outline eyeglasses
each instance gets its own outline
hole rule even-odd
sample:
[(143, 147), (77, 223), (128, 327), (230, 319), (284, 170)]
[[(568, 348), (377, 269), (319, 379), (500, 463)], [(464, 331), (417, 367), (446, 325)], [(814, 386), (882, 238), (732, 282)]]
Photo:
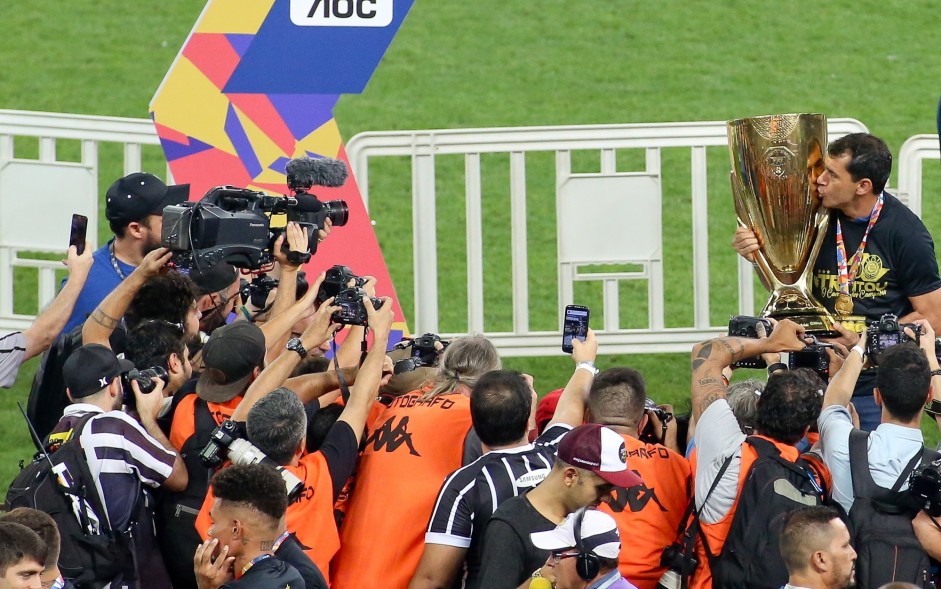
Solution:
[(569, 558), (577, 557), (580, 553), (577, 551), (568, 551), (564, 552), (551, 552), (550, 556), (554, 564), (558, 564), (561, 560)]

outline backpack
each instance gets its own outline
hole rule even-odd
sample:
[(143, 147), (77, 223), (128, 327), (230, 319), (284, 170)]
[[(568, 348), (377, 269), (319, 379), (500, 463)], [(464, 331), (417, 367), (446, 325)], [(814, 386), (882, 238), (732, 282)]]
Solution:
[(890, 582), (909, 582), (921, 587), (929, 587), (930, 573), (929, 559), (914, 533), (911, 521), (920, 509), (908, 492), (899, 490), (920, 461), (927, 463), (939, 458), (939, 454), (926, 448), (915, 454), (903, 470), (891, 489), (886, 489), (876, 485), (870, 472), (868, 456), (868, 443), (869, 433), (854, 429), (849, 436), (849, 452), (853, 491), (855, 499), (849, 513), (849, 526), (857, 553), (856, 570), (857, 587), (861, 589), (874, 589)]
[(772, 442), (756, 436), (749, 436), (746, 440), (757, 452), (758, 456), (748, 473), (738, 499), (737, 508), (724, 547), (718, 557), (710, 558), (714, 587), (724, 589), (777, 589), (788, 583), (788, 573), (779, 551), (779, 538), (785, 515), (801, 507), (823, 505), (825, 498), (809, 464), (801, 457), (794, 463), (782, 458), (779, 450)]
[[(70, 402), (67, 395), (63, 372), (64, 363), (72, 353), (83, 345), (82, 332), (84, 324), (79, 324), (70, 331), (62, 334), (42, 356), (32, 382), (27, 404), (27, 415), (38, 435), (42, 440), (55, 428)], [(125, 333), (122, 322), (121, 327), (114, 330), (109, 338), (110, 346), (118, 355), (125, 349)]]
[[(96, 413), (87, 413), (75, 424), (67, 440), (50, 455), (42, 449), (30, 464), (26, 465), (11, 483), (6, 498), (7, 508), (28, 507), (50, 514), (57, 526), (62, 540), (58, 564), (62, 575), (81, 589), (102, 587), (121, 573), (125, 579), (133, 579), (133, 559), (129, 533), (115, 533), (110, 529), (103, 505), (79, 442), (79, 435), (82, 429)], [(68, 488), (62, 484), (68, 480)]]

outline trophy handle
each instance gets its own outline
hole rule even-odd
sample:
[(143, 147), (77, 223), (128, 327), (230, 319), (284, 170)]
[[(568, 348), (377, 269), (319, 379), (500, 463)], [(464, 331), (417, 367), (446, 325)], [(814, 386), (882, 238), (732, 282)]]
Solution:
[[(743, 203), (743, 196), (744, 190), (738, 177), (733, 169), (730, 173), (730, 180), (733, 196), (733, 202), (736, 213), (736, 220), (739, 227), (749, 229), (754, 233), (761, 244), (761, 236), (755, 229), (755, 227), (742, 220), (748, 216)], [(761, 249), (759, 249), (753, 254), (758, 276), (764, 287), (770, 291), (774, 291), (781, 284), (772, 271)]]

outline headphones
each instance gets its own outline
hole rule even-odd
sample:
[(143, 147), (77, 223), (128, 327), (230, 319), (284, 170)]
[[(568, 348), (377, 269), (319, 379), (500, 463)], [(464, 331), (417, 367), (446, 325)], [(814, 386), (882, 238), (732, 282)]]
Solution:
[(576, 559), (575, 565), (577, 574), (582, 580), (589, 581), (593, 580), (599, 573), (601, 565), (599, 558), (593, 551), (586, 550), (582, 543), (581, 532), (582, 524), (587, 508), (582, 508), (577, 513), (574, 525), (574, 535), (577, 549), (579, 553)]

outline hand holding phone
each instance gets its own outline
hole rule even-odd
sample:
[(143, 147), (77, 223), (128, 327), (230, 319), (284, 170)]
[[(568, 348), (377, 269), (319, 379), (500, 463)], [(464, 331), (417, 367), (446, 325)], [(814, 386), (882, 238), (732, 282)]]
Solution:
[(69, 242), (69, 246), (75, 246), (78, 255), (83, 255), (85, 246), (88, 219), (85, 215), (73, 214), (72, 216)]
[(574, 351), (572, 340), (574, 338), (584, 342), (588, 334), (589, 318), (590, 312), (588, 307), (576, 305), (567, 305), (564, 311), (562, 349), (565, 353), (570, 354)]

